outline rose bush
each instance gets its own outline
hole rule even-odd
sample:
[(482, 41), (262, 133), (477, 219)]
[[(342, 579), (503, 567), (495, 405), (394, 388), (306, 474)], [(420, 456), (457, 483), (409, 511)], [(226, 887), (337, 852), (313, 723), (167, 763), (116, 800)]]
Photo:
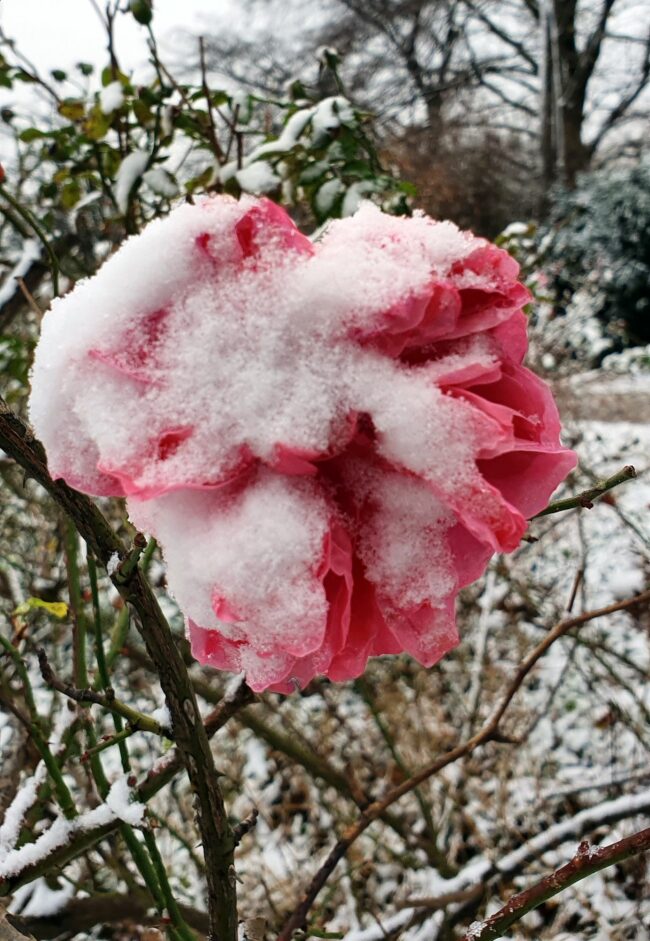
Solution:
[(225, 670), (245, 670), (251, 688), (289, 691), (321, 673), (339, 681), (360, 675), (369, 657), (406, 651), (430, 665), (457, 643), (453, 603), (459, 590), (481, 574), (492, 553), (516, 549), (529, 516), (540, 510), (575, 463), (575, 454), (561, 446), (559, 418), (549, 388), (521, 364), (526, 350), (525, 288), (517, 281), (518, 264), (505, 252), (448, 224), (421, 217), (393, 218), (368, 205), (350, 218), (332, 223), (317, 242), (302, 236), (285, 212), (267, 200), (212, 198), (176, 210), (127, 242), (94, 277), (54, 304), (45, 319), (33, 371), (31, 418), (47, 449), (51, 472), (89, 493), (127, 496), (135, 525), (156, 535), (164, 548), (170, 587), (187, 619), (195, 657)]

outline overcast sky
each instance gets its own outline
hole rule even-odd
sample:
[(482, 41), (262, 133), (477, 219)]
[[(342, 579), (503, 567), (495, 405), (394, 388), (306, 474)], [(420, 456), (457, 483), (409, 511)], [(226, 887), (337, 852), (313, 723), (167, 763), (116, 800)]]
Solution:
[[(106, 59), (104, 34), (98, 16), (89, 0), (0, 0), (0, 24), (7, 35), (16, 40), (17, 46), (43, 73), (54, 67), (65, 68), (81, 60), (103, 65)], [(155, 0), (155, 31), (163, 50), (170, 50), (174, 43), (174, 36), (183, 30), (199, 33), (210, 19), (223, 14), (231, 5), (231, 0)], [(116, 43), (124, 69), (129, 69), (147, 61), (146, 30), (130, 16), (120, 15), (116, 21)]]

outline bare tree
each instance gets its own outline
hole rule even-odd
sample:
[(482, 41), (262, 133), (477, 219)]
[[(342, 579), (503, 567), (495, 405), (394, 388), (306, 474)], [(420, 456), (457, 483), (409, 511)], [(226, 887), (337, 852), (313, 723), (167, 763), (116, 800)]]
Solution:
[[(650, 83), (650, 8), (636, 0), (341, 0), (329, 6), (316, 0), (293, 11), (307, 27), (298, 33), (286, 26), (283, 39), (265, 37), (263, 26), (253, 38), (238, 39), (222, 29), (211, 43), (213, 68), (238, 75), (245, 73), (263, 88), (270, 82), (278, 89), (291, 72), (299, 71), (320, 44), (335, 46), (341, 58), (343, 78), (354, 97), (377, 113), (387, 131), (420, 130), (431, 158), (442, 153), (445, 136), (452, 130), (453, 147), (457, 148), (459, 128), (476, 142), (476, 129), (516, 136), (527, 153), (534, 142), (533, 163), (526, 157), (526, 186), (530, 186), (531, 174), (541, 180), (543, 193), (557, 180), (573, 186), (577, 174), (589, 168), (596, 157), (626, 148), (631, 141), (638, 147), (639, 133), (648, 116), (647, 94)], [(502, 156), (511, 172), (508, 155), (513, 153), (511, 138)], [(254, 12), (260, 5), (252, 0), (246, 8)], [(290, 7), (284, 22), (293, 22)]]
[[(650, 83), (650, 12), (646, 5), (622, 0), (516, 0), (510, 3), (477, 3), (467, 0), (466, 4), (481, 24), (512, 58), (510, 66), (492, 85), (481, 79), (482, 85), (526, 118), (539, 113), (539, 161), (545, 191), (557, 179), (573, 187), (577, 174), (589, 168), (606, 139), (622, 138), (624, 125), (634, 120), (647, 121), (648, 110), (633, 112), (633, 106), (641, 104)], [(506, 99), (507, 77), (513, 78), (520, 90)]]

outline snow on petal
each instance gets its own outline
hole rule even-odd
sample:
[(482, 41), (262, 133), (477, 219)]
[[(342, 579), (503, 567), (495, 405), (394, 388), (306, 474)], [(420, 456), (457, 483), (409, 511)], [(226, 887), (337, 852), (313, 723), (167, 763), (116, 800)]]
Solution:
[[(526, 349), (526, 320), (520, 308), (530, 300), (513, 259), (486, 241), (422, 215), (396, 219), (365, 203), (352, 217), (332, 222), (315, 243), (300, 233), (284, 210), (265, 198), (213, 196), (179, 208), (124, 244), (93, 279), (81, 283), (47, 312), (35, 359), (30, 413), (54, 474), (94, 494), (128, 495), (133, 522), (156, 535), (165, 549), (169, 587), (186, 616), (194, 654), (217, 668), (246, 673), (250, 686), (288, 692), (322, 673), (338, 681), (360, 675), (369, 656), (407, 651), (429, 665), (457, 643), (453, 604), (460, 588), (480, 575), (493, 552), (514, 550), (526, 528), (526, 517), (539, 510), (575, 463), (575, 455), (561, 446), (558, 413), (547, 386), (521, 365)], [(309, 108), (285, 131), (288, 138), (315, 117)]]

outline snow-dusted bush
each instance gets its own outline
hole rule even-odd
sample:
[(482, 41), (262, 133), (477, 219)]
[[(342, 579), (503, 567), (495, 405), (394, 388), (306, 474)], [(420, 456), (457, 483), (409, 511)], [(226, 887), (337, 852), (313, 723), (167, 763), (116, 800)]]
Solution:
[(591, 357), (598, 362), (607, 352), (650, 342), (650, 159), (636, 165), (613, 172), (609, 170), (598, 171), (582, 178), (575, 191), (556, 193), (548, 226), (541, 234), (542, 259), (555, 297), (556, 315), (569, 319), (575, 311), (573, 302), (577, 291), (582, 293), (591, 308), (591, 314), (600, 324), (605, 342)]

